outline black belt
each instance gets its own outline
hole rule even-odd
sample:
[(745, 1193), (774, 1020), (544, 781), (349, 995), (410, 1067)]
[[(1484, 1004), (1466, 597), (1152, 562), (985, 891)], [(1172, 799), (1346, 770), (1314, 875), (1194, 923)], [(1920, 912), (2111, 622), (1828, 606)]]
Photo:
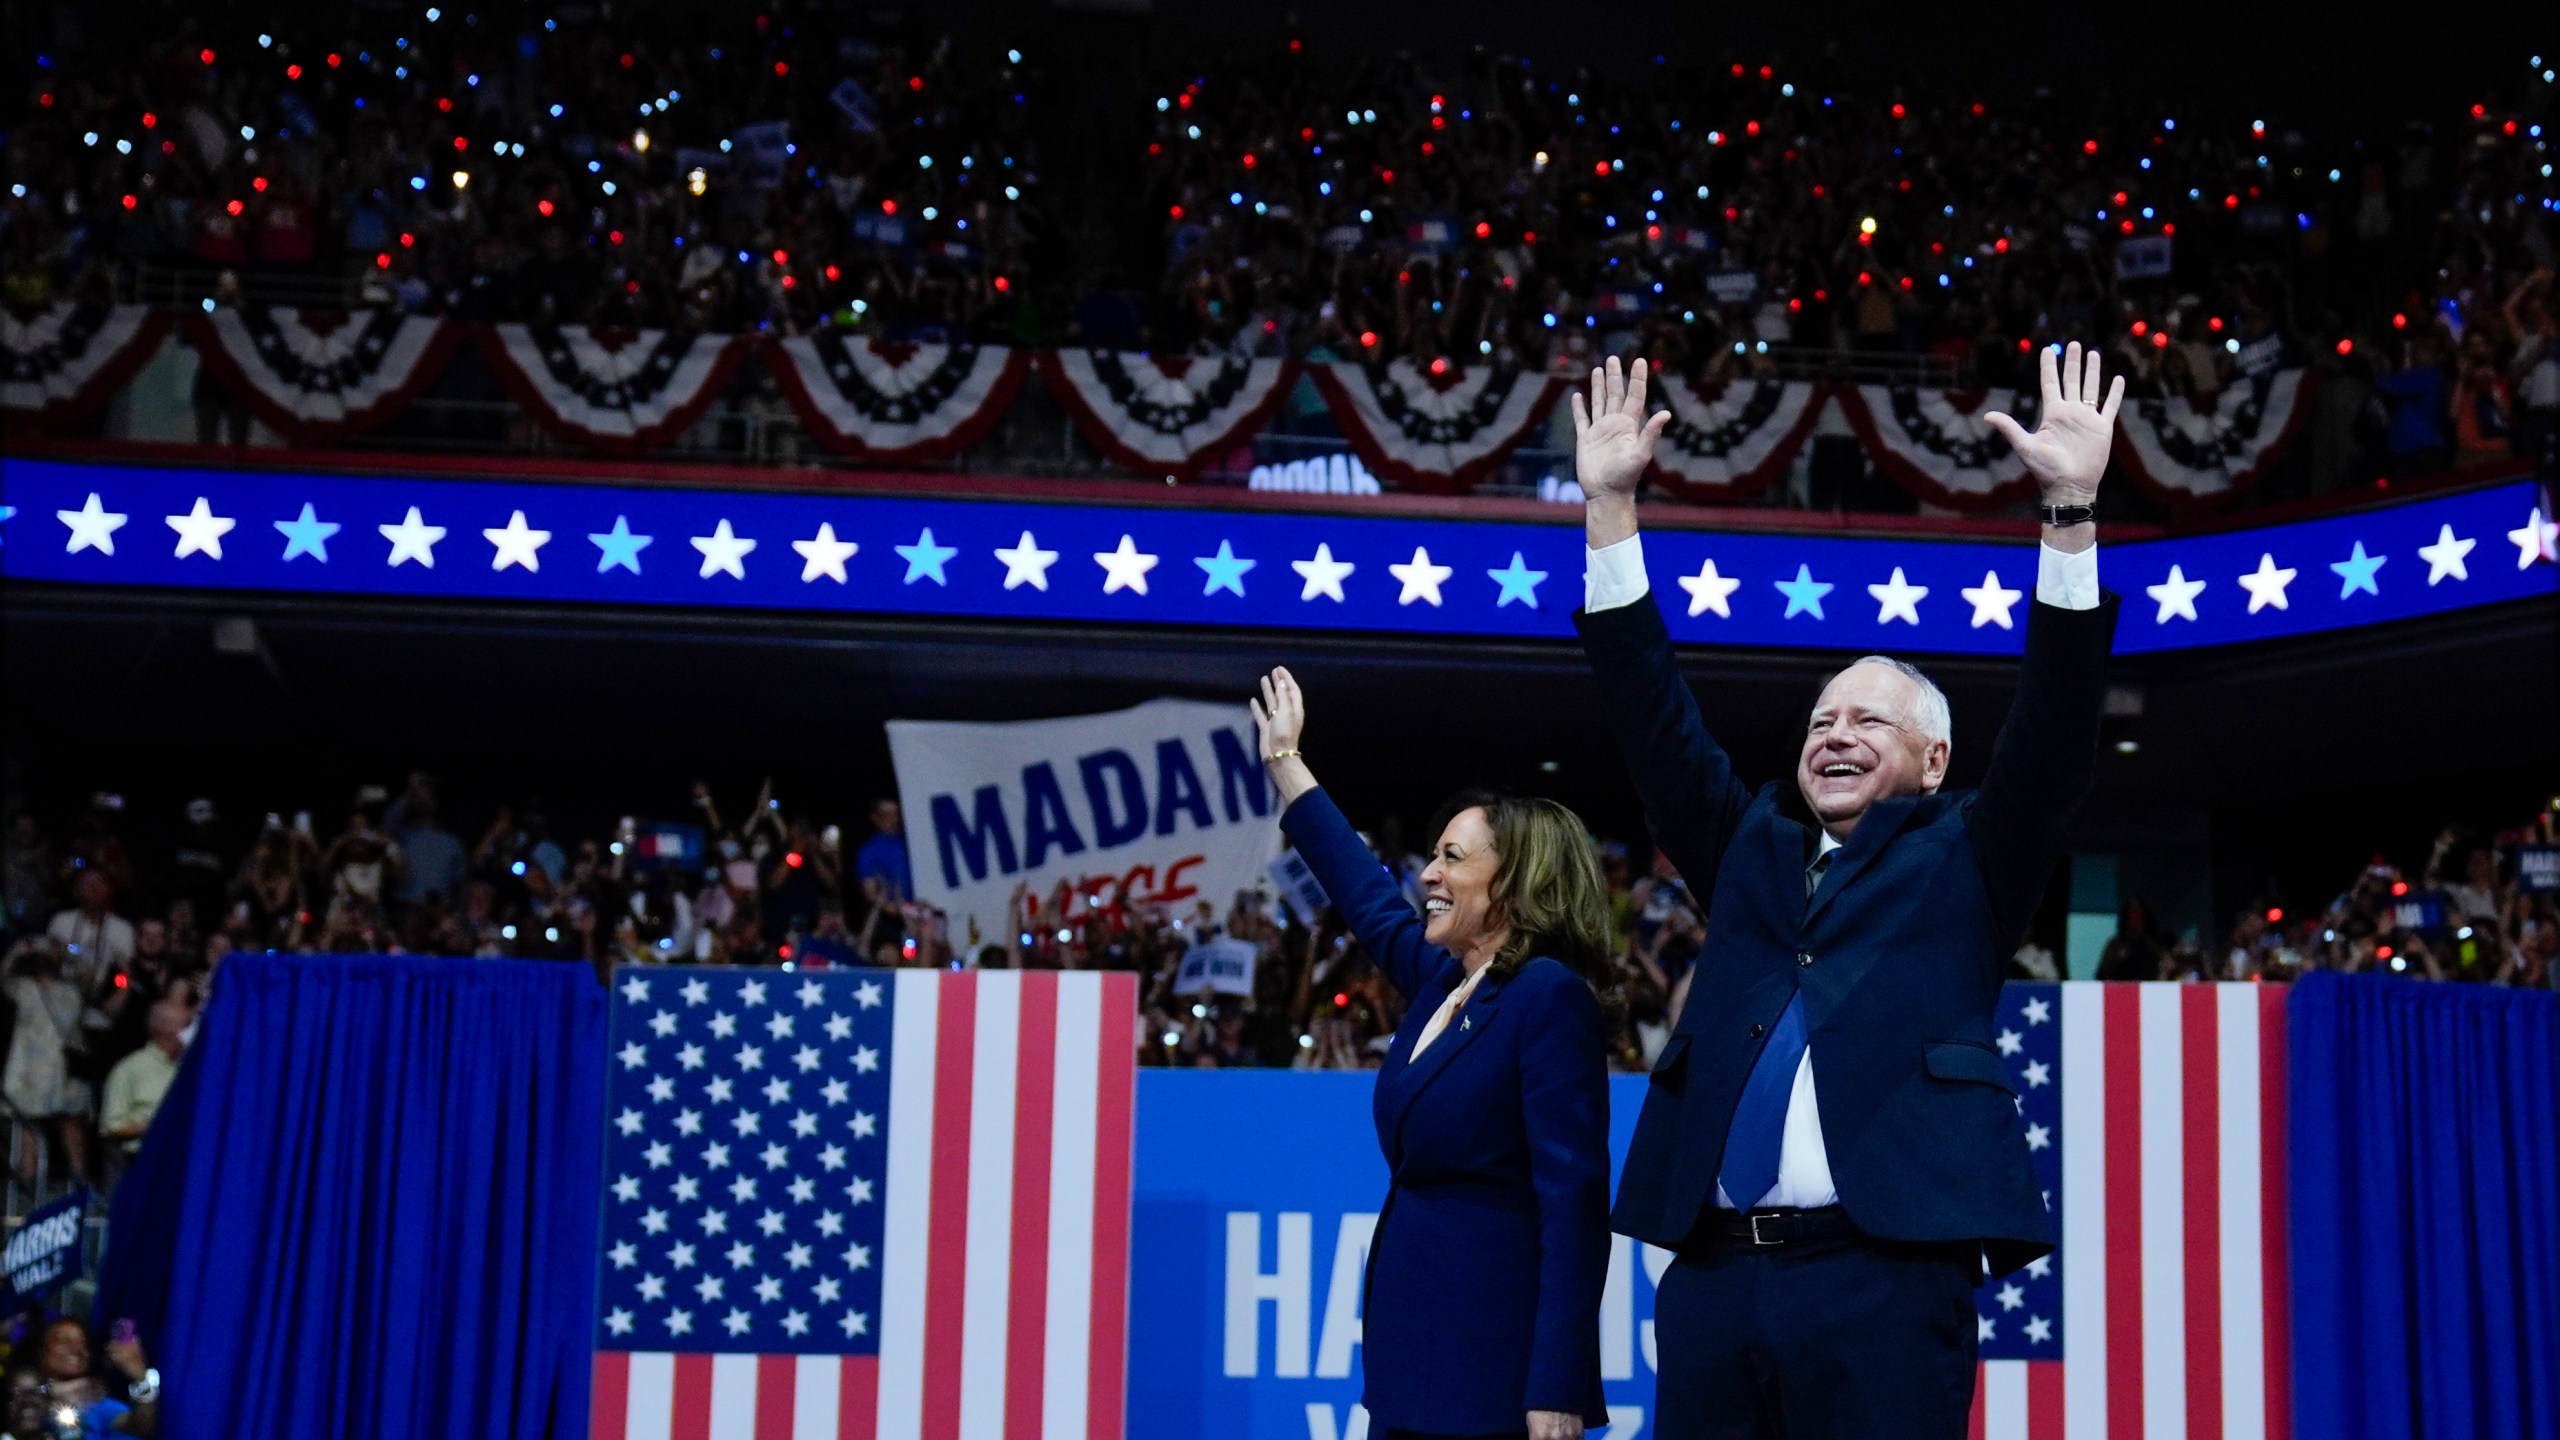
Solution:
[(1763, 1209), (1743, 1213), (1714, 1209), (1705, 1228), (1710, 1235), (1759, 1247), (1768, 1247), (1850, 1237), (1860, 1234), (1841, 1205), (1804, 1209)]

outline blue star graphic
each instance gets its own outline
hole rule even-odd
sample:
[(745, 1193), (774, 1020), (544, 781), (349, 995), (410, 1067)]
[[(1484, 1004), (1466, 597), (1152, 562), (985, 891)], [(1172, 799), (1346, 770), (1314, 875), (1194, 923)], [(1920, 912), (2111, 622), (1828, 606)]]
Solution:
[(641, 571), (637, 553), (652, 543), (653, 537), (645, 534), (635, 534), (629, 529), (626, 516), (617, 515), (613, 531), (605, 533), (590, 533), (589, 539), (598, 546), (601, 553), (597, 568), (599, 574), (619, 565), (637, 576)]
[(937, 585), (948, 585), (943, 566), (958, 553), (957, 548), (937, 545), (930, 527), (925, 527), (915, 544), (893, 546), (894, 551), (909, 562), (903, 583), (911, 585), (921, 577), (929, 576)]
[(1241, 577), (1257, 565), (1255, 559), (1235, 557), (1230, 542), (1222, 539), (1216, 556), (1195, 557), (1195, 562), (1207, 575), (1203, 591), (1204, 597), (1225, 588), (1241, 598), (1245, 595)]
[(1500, 587), (1497, 608), (1516, 602), (1535, 610), (1537, 606), (1536, 586), (1547, 577), (1548, 572), (1527, 569), (1522, 552), (1516, 550), (1506, 569), (1491, 569), (1486, 572)]
[(16, 506), (0, 505), (0, 524), (4, 524), (17, 513)]
[(1791, 580), (1779, 580), (1772, 582), (1787, 598), (1788, 603), (1782, 619), (1808, 612), (1817, 620), (1825, 619), (1820, 600), (1835, 587), (1831, 583), (1814, 581), (1810, 575), (1808, 566), (1800, 563), (1797, 576)]
[(328, 561), (326, 542), (342, 528), (338, 523), (319, 521), (312, 503), (305, 502), (297, 519), (274, 521), (274, 526), (287, 539), (282, 559), (287, 562), (301, 555), (309, 555), (325, 565)]
[(2388, 556), (2369, 556), (2360, 540), (2354, 543), (2352, 556), (2344, 561), (2331, 563), (2330, 568), (2342, 577), (2343, 583), (2340, 596), (2342, 600), (2361, 590), (2379, 596), (2376, 573), (2387, 561)]

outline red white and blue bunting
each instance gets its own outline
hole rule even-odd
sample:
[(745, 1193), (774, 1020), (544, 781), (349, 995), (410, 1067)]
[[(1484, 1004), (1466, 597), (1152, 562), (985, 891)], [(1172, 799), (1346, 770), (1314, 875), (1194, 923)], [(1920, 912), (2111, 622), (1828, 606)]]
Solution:
[(1681, 376), (1660, 376), (1654, 393), (1657, 403), (1672, 416), (1657, 445), (1653, 466), (1655, 483), (1686, 499), (1733, 503), (1750, 499), (1785, 474), (1811, 431), (1828, 394), (1813, 382), (1742, 379), (1701, 387)]
[(21, 421), (51, 422), (80, 417), (109, 400), (156, 353), (171, 324), (172, 314), (143, 306), (84, 304), (64, 301), (30, 313), (0, 309), (0, 410)]
[(264, 424), (297, 445), (328, 444), (381, 424), (399, 414), (438, 377), (463, 331), (456, 323), (388, 309), (352, 312), (249, 306), (189, 318), (188, 332), (203, 365)]
[(1982, 419), (1985, 414), (2001, 409), (2031, 431), (2036, 427), (2039, 401), (2036, 391), (2023, 389), (2008, 393), (1933, 391), (1860, 384), (1837, 391), (1844, 414), (1879, 470), (1903, 489), (1929, 503), (1966, 512), (2002, 508), (2033, 495), (2036, 484), (2003, 438)]
[(1190, 476), (1200, 464), (1247, 441), (1264, 426), (1286, 396), (1298, 368), (1286, 360), (1146, 355), (1142, 353), (1098, 350), (1042, 351), (1039, 360), (1045, 380), (1090, 443), (1116, 464), (1144, 476)]
[(680, 437), (718, 397), (749, 348), (744, 337), (647, 330), (608, 330), (579, 326), (531, 326), (510, 323), (486, 327), (480, 332), (485, 355), (515, 398), (549, 431), (567, 440), (618, 453), (658, 448)]
[(2126, 474), (2156, 498), (2180, 508), (2228, 500), (2245, 491), (2283, 454), (2306, 413), (2318, 377), (2295, 367), (2237, 379), (2202, 410), (2187, 398), (2127, 399), (2116, 423), (2123, 443), (2116, 452)]
[(1437, 372), (1406, 358), (1375, 366), (1340, 361), (1311, 367), (1311, 376), (1351, 446), (1380, 478), (1403, 488), (1438, 493), (1471, 490), (1542, 422), (1564, 389), (1564, 381), (1514, 368), (1435, 361)]
[(883, 465), (920, 464), (952, 458), (979, 442), (1011, 406), (1031, 361), (1031, 352), (999, 346), (900, 343), (823, 330), (813, 334), (763, 341), (762, 355), (809, 432), (833, 452)]

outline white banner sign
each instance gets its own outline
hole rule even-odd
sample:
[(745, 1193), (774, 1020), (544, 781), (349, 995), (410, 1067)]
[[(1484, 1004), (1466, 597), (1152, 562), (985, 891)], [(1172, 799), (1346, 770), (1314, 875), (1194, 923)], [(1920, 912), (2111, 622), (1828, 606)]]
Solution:
[(954, 935), (1000, 936), (1013, 890), (1024, 882), (1045, 898), (1064, 888), (1091, 905), (1192, 904), (1205, 900), (1223, 914), (1239, 892), (1253, 890), (1280, 847), (1276, 803), (1262, 768), (1250, 715), (1240, 706), (1162, 699), (1115, 713), (1016, 723), (892, 721), (886, 726), (902, 800), (917, 897), (948, 912)]
[(1219, 939), (1195, 945), (1185, 954), (1172, 987), (1172, 994), (1225, 993), (1250, 997), (1254, 990), (1254, 976), (1259, 947), (1249, 940)]

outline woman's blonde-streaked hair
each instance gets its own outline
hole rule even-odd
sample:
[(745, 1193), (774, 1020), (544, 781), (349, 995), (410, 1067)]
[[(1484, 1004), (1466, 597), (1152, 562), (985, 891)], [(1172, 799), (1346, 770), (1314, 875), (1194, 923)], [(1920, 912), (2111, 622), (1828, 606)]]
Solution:
[(1617, 979), (1607, 893), (1588, 831), (1573, 810), (1550, 799), (1469, 789), (1445, 804), (1434, 830), (1435, 838), (1457, 814), (1474, 807), (1485, 812), (1497, 861), (1490, 897), (1495, 914), (1510, 931), (1488, 967), (1493, 979), (1507, 978), (1539, 955), (1554, 959), (1586, 981), (1612, 1024), (1623, 1002)]

